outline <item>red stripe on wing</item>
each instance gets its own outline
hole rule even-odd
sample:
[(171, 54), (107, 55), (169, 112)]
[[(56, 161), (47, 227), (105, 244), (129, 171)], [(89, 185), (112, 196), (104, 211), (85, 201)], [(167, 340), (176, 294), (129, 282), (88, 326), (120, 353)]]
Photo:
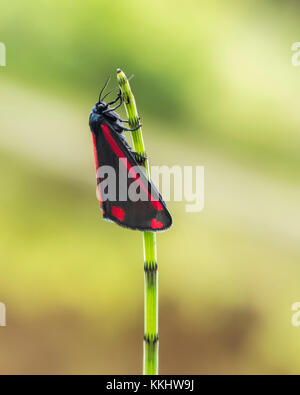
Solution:
[[(96, 141), (94, 133), (92, 133), (93, 146), (94, 156), (95, 165), (96, 171), (96, 177), (99, 167), (98, 155), (96, 145)], [(103, 204), (101, 192), (100, 181), (98, 184), (98, 180), (97, 178), (98, 187), (98, 191), (99, 195), (100, 205), (103, 211), (103, 215), (104, 213)]]
[(107, 124), (103, 123), (101, 126), (105, 137), (112, 149), (122, 162), (129, 172), (133, 177), (135, 181), (137, 181), (140, 186), (148, 196), (154, 208), (155, 209), (159, 211), (163, 210), (163, 208), (162, 204), (158, 201), (153, 199), (151, 195), (146, 187), (142, 182), (137, 174), (134, 170), (132, 166), (128, 161), (125, 155), (111, 135)]

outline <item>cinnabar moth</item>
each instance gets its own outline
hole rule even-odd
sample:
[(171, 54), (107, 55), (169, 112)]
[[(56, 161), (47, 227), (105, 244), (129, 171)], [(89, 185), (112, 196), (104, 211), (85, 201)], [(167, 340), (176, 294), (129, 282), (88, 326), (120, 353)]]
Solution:
[[(128, 129), (121, 123), (129, 121), (123, 121), (118, 114), (114, 111), (121, 106), (122, 102), (121, 92), (118, 93), (117, 99), (109, 103), (105, 103), (103, 100), (110, 92), (102, 99), (102, 94), (107, 85), (107, 83), (100, 93), (99, 100), (93, 108), (90, 117), (89, 122), (93, 140), (96, 171), (103, 166), (111, 166), (114, 170), (116, 174), (116, 198), (102, 200), (103, 192), (101, 184), (101, 179), (96, 179), (99, 189), (100, 205), (104, 219), (112, 221), (122, 226), (135, 230), (156, 232), (168, 229), (172, 224), (172, 218), (161, 196), (151, 180), (148, 180), (140, 166), (144, 164), (145, 158), (132, 151), (123, 134), (124, 131), (133, 131), (138, 129), (140, 125), (135, 129)], [(120, 165), (122, 172), (126, 174), (126, 183), (125, 187), (128, 191), (133, 182), (137, 183), (143, 198), (136, 201), (126, 200), (120, 199), (121, 192), (118, 180), (120, 176), (120, 169)], [(110, 105), (120, 102), (116, 107), (110, 109)]]

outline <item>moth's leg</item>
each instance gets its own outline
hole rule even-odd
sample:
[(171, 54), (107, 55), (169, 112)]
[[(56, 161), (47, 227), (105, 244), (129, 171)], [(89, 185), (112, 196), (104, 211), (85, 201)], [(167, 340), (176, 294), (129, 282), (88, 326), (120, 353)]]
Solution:
[(118, 99), (119, 101), (120, 99), (119, 95), (115, 100), (109, 103), (107, 103), (108, 106), (112, 105), (116, 103), (117, 103)]
[(122, 99), (121, 97), (117, 97), (119, 98), (115, 101), (118, 102), (116, 101), (120, 100), (120, 105), (119, 103), (116, 107), (103, 111), (103, 114), (115, 111), (117, 109), (122, 105)]
[(114, 111), (120, 107), (121, 107), (122, 103), (122, 102), (121, 100), (120, 104), (113, 108), (103, 111), (103, 114), (109, 113)]
[(132, 154), (136, 161), (139, 165), (145, 166), (145, 161), (147, 160), (147, 156), (145, 156), (133, 151), (130, 145), (128, 144), (124, 135), (120, 134), (121, 139), (122, 138), (125, 145), (128, 150)]
[(147, 160), (147, 156), (144, 156), (135, 152), (132, 151), (132, 153), (134, 156), (138, 164), (143, 165), (144, 165), (146, 160)]
[(142, 124), (138, 125), (136, 128), (132, 129), (126, 128), (124, 126), (123, 130), (126, 131), (131, 131), (132, 132), (137, 130), (141, 128), (142, 126)]
[[(121, 122), (125, 123), (130, 124), (130, 121), (128, 120), (124, 120), (120, 119)], [(139, 122), (141, 119), (139, 116), (138, 118)], [(142, 126), (142, 125), (141, 124), (141, 126)]]
[(131, 153), (136, 160), (138, 164), (143, 165), (144, 165), (146, 160), (147, 160), (147, 156), (144, 156), (138, 153), (133, 151), (132, 147), (130, 146), (126, 140), (125, 136), (122, 134), (120, 134), (120, 136), (122, 139), (126, 147)]
[[(105, 101), (103, 100), (113, 92), (119, 88), (117, 87), (115, 88), (114, 88), (107, 93), (102, 99), (102, 101)], [(121, 90), (119, 89), (118, 97), (122, 96), (121, 95)], [(110, 104), (114, 104), (112, 103), (114, 102), (110, 103)]]

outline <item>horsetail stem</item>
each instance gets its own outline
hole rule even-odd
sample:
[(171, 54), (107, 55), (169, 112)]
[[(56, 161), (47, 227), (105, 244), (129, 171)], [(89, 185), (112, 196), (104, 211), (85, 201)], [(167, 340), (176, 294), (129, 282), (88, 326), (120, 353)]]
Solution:
[[(158, 335), (158, 271), (157, 262), (156, 239), (156, 234), (152, 232), (143, 232), (144, 244), (144, 285), (145, 289), (144, 300), (144, 336), (143, 375), (158, 375), (158, 350), (159, 346)], [(117, 77), (129, 122), (131, 128), (137, 128), (140, 122), (135, 99), (132, 93), (129, 82), (124, 72), (119, 69), (117, 71)], [(141, 128), (132, 132), (132, 136), (134, 149), (137, 153), (145, 157), (146, 153)], [(150, 171), (148, 158), (146, 159), (144, 165), (147, 177), (150, 178)]]

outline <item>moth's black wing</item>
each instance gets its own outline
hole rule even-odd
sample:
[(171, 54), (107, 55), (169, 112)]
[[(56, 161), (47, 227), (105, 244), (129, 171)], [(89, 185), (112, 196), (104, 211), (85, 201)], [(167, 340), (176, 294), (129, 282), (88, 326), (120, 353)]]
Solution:
[(105, 185), (103, 174), (97, 174), (97, 181), (99, 188), (100, 205), (103, 211), (103, 215), (104, 219), (110, 220), (120, 225), (131, 229), (156, 232), (168, 229), (172, 224), (172, 219), (164, 201), (155, 186), (147, 178), (128, 147), (125, 138), (114, 130), (113, 126), (106, 122), (102, 122), (92, 128), (96, 169), (110, 170), (102, 166), (108, 166), (114, 169), (116, 178), (110, 174), (111, 180), (116, 186), (109, 185)]

